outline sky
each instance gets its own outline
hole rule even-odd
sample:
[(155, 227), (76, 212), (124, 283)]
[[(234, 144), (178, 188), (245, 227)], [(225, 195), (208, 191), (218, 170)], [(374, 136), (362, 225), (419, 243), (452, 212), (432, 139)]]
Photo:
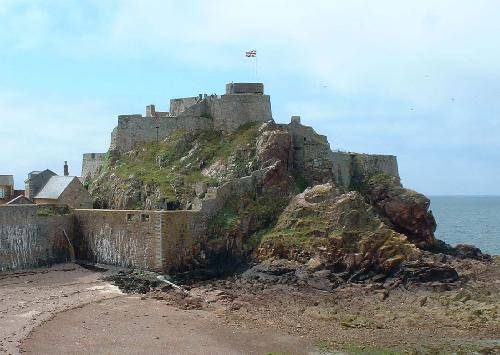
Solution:
[[(265, 0), (239, 1), (98, 0), (94, 1), (49, 0), (45, 1), (0, 0), (0, 174), (14, 174), (16, 186), (21, 188), (28, 172), (48, 168), (62, 174), (63, 162), (68, 160), (71, 174), (80, 175), (82, 153), (107, 151), (118, 114), (143, 113), (146, 105), (155, 103), (159, 111), (168, 111), (169, 98), (192, 96), (202, 93), (223, 93), (226, 82), (263, 82), (272, 102), (274, 120), (288, 123), (291, 115), (300, 115), (303, 123), (328, 136), (332, 149), (397, 155), (402, 182), (405, 186), (430, 195), (465, 194), (500, 194), (500, 9), (496, 0), (322, 1)], [(258, 50), (257, 75), (253, 59), (244, 57), (245, 50)]]

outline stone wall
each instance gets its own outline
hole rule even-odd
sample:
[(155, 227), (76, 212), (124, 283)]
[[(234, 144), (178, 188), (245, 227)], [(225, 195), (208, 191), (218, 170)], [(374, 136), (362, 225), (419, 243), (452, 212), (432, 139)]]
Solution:
[(263, 169), (255, 171), (249, 176), (242, 177), (234, 180), (229, 181), (218, 187), (209, 187), (203, 199), (196, 199), (193, 204), (193, 208), (202, 212), (204, 216), (208, 219), (216, 214), (219, 209), (223, 208), (229, 198), (239, 196), (245, 193), (255, 191), (258, 185), (262, 183), (265, 174), (276, 167), (274, 165)]
[(333, 152), (332, 157), (334, 180), (341, 186), (347, 189), (351, 187), (364, 177), (380, 172), (399, 178), (397, 160), (396, 156), (390, 155), (378, 155), (357, 153), (345, 152)]
[(78, 251), (77, 258), (81, 260), (112, 265), (145, 269), (160, 270), (162, 265), (158, 262), (159, 238), (159, 217), (157, 213), (142, 211), (100, 210), (75, 210), (76, 230), (75, 243)]
[(68, 186), (65, 190), (59, 197), (58, 204), (63, 205), (67, 205), (72, 208), (93, 208), (93, 201), (91, 196), (85, 188), (79, 179), (75, 178)]
[(105, 158), (106, 153), (83, 153), (82, 167), (81, 176), (82, 181), (86, 181), (87, 179), (91, 179), (95, 177), (97, 173), (99, 168), (102, 164)]
[(331, 151), (329, 143), (326, 136), (317, 134), (312, 127), (305, 126), (300, 123), (300, 119), (294, 118), (290, 124), (280, 126), (288, 130), (292, 136), (292, 141), (293, 155), (291, 167), (296, 171), (301, 171), (307, 183), (311, 186), (331, 181), (335, 181), (338, 185), (348, 189), (352, 188), (356, 181), (364, 176), (368, 176), (379, 172), (383, 172), (399, 178), (397, 160), (396, 156), (390, 155), (380, 155), (335, 151)]
[(264, 85), (261, 83), (229, 83), (227, 84), (226, 85), (226, 94), (263, 94), (264, 92)]
[(73, 250), (69, 241), (73, 235), (74, 218), (72, 214), (56, 215), (48, 206), (26, 205), (5, 205), (0, 207), (0, 271), (25, 269), (34, 267), (51, 265), (57, 263), (71, 261)]
[(200, 254), (202, 244), (206, 237), (206, 228), (207, 224), (206, 215), (198, 211), (170, 211), (158, 212), (161, 220), (161, 257), (162, 269), (166, 271), (180, 271), (192, 268), (194, 259)]
[(208, 113), (213, 119), (213, 128), (218, 131), (227, 132), (235, 131), (239, 127), (250, 122), (266, 122), (272, 120), (272, 114), (270, 98), (268, 95), (224, 95), (220, 96), (209, 96), (207, 99)]
[(204, 234), (206, 224), (202, 213), (198, 211), (144, 211), (122, 210), (81, 210), (75, 210), (77, 257), (82, 260), (125, 267), (130, 267), (160, 271), (179, 270), (187, 268), (192, 260), (199, 252), (199, 246)]
[(261, 94), (234, 94), (221, 96), (214, 95), (171, 100), (171, 112), (166, 115), (159, 115), (157, 111), (155, 116), (129, 115), (118, 115), (118, 125), (112, 132), (110, 148), (123, 152), (130, 151), (137, 143), (163, 140), (174, 132), (181, 130), (194, 131), (212, 129), (224, 132), (232, 132), (242, 125), (251, 122), (265, 122), (272, 119), (270, 96)]
[(333, 176), (332, 171), (332, 152), (326, 136), (317, 134), (312, 127), (302, 125), (299, 120), (294, 120), (289, 125), (281, 125), (288, 130), (292, 136), (292, 167), (295, 171), (302, 172), (304, 178), (310, 186), (327, 182), (331, 180)]
[(157, 138), (161, 141), (173, 133), (180, 130), (185, 130), (194, 131), (198, 130), (209, 129), (213, 127), (212, 121), (206, 117), (201, 117), (201, 115), (192, 115), (185, 112), (183, 115), (174, 117), (144, 117), (140, 115), (123, 115), (118, 117), (118, 126), (112, 131), (111, 149), (115, 149), (121, 152), (126, 152), (131, 150), (137, 144), (143, 142), (155, 142)]
[(43, 171), (35, 174), (34, 173), (30, 173), (25, 183), (25, 196), (33, 201), (34, 198), (41, 190), (47, 183), (51, 177), (56, 175), (55, 173), (47, 169)]
[(201, 94), (200, 96), (184, 98), (180, 98), (172, 99), (170, 101), (170, 114), (174, 116), (176, 116), (180, 114), (189, 107), (195, 104), (200, 101), (201, 101)]

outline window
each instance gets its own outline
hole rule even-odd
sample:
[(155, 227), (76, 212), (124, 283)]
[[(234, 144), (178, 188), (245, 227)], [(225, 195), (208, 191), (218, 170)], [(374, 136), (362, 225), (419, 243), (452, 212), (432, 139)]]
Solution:
[(127, 214), (127, 222), (132, 222), (134, 219), (134, 214)]
[(5, 197), (6, 193), (6, 189), (4, 187), (0, 187), (0, 199), (6, 198)]
[(150, 217), (149, 214), (141, 214), (141, 221), (144, 222), (149, 222)]

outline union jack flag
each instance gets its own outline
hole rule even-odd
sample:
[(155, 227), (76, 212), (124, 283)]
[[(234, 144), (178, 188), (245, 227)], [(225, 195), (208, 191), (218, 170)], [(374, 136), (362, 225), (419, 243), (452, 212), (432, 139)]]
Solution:
[(257, 53), (257, 51), (255, 50), (250, 50), (252, 51), (247, 51), (246, 53), (246, 57), (256, 57)]

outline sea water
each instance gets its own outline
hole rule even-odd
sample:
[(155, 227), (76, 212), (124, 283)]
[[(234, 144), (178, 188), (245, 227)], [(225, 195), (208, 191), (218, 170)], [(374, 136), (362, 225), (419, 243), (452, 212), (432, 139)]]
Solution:
[(431, 208), (437, 223), (436, 237), (451, 245), (462, 244), (472, 244), (480, 248), (483, 252), (494, 255), (500, 255), (500, 196), (430, 196)]

